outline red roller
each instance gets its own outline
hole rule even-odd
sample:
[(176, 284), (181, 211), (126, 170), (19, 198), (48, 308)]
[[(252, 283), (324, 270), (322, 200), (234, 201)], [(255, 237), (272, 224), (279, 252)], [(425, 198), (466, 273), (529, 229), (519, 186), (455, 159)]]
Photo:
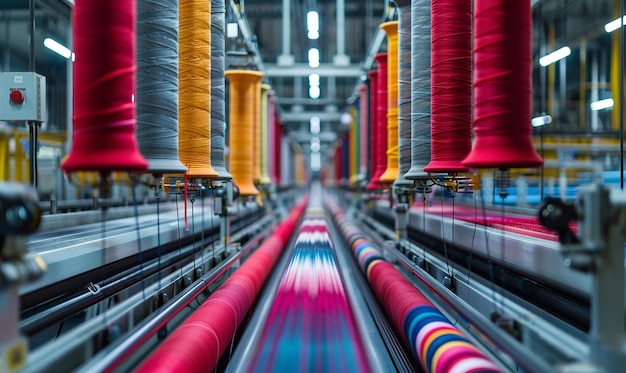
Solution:
[(427, 172), (463, 172), (467, 170), (461, 163), (469, 153), (471, 149), (472, 103), (472, 27), (471, 2), (464, 0), (432, 0), (431, 7), (431, 116), (431, 161), (423, 170)]
[(377, 75), (378, 79), (377, 84), (377, 99), (376, 125), (375, 129), (376, 133), (376, 142), (373, 146), (373, 154), (375, 158), (375, 166), (370, 184), (376, 185), (380, 185), (380, 177), (385, 172), (387, 165), (387, 158), (386, 154), (387, 150), (387, 92), (387, 53), (380, 53), (375, 56), (378, 71)]
[(534, 150), (531, 140), (531, 45), (532, 37), (531, 6), (528, 2), (505, 0), (475, 0), (475, 27), (475, 78), (474, 86), (475, 114), (474, 121), (475, 143), (471, 152), (462, 164), (468, 167), (479, 168), (506, 168), (539, 167), (543, 162)]
[(141, 172), (147, 169), (148, 163), (140, 153), (135, 133), (136, 124), (134, 95), (135, 91), (135, 0), (77, 0), (73, 10), (73, 37), (76, 60), (73, 64), (73, 134), (71, 152), (61, 166), (65, 172), (86, 171), (96, 171), (105, 172), (118, 171)]
[(257, 296), (262, 286), (298, 224), (307, 206), (309, 197), (305, 197), (291, 212), (287, 218), (263, 244), (243, 263), (241, 267), (224, 282), (198, 309), (157, 348), (139, 368), (136, 372), (183, 372), (187, 373), (212, 371), (226, 349)]
[(370, 181), (366, 187), (366, 190), (371, 190), (380, 189), (381, 187), (380, 183), (374, 183), (374, 173), (376, 166), (376, 149), (378, 132), (377, 129), (377, 112), (378, 108), (377, 104), (378, 86), (378, 74), (377, 70), (371, 70), (367, 72), (370, 84), (369, 93), (370, 100), (369, 127), (370, 150), (369, 163), (369, 170), (368, 174), (370, 177)]

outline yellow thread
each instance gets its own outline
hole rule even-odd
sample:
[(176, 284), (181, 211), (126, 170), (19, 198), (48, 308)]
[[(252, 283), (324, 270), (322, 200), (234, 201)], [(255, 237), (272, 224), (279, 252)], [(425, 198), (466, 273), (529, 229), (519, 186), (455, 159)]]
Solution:
[(229, 110), (230, 124), (230, 149), (229, 158), (232, 177), (242, 196), (258, 195), (258, 191), (253, 183), (254, 149), (254, 107), (250, 104), (255, 96), (254, 92), (263, 77), (263, 73), (255, 71), (239, 70), (225, 71), (225, 77), (230, 81), (230, 106)]
[(387, 167), (384, 173), (380, 177), (381, 183), (392, 183), (397, 179), (399, 171), (398, 168), (398, 21), (381, 23), (380, 28), (384, 30), (387, 35), (388, 41), (388, 62), (387, 66), (388, 76), (388, 103), (387, 126), (388, 135), (387, 158)]
[(210, 41), (210, 12), (211, 4), (210, 0), (187, 0), (179, 2), (179, 149), (179, 157), (181, 161), (188, 169), (187, 173), (190, 178), (214, 178), (218, 176), (217, 172), (211, 167), (210, 152), (210, 125), (211, 95), (210, 70), (211, 66)]
[(260, 160), (260, 177), (258, 181), (260, 185), (267, 185), (271, 183), (271, 180), (269, 176), (269, 165), (268, 161), (269, 155), (269, 112), (269, 91), (271, 90), (271, 86), (267, 84), (261, 84), (261, 110), (260, 133), (260, 147), (258, 156)]

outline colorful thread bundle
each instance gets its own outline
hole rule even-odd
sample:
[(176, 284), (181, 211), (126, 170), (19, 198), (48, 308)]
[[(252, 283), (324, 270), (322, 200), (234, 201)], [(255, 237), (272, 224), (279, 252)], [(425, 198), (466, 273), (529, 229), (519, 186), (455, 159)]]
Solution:
[(178, 158), (178, 20), (179, 16), (177, 0), (137, 0), (137, 80), (136, 96), (137, 138), (142, 155), (147, 158), (149, 164), (148, 171), (157, 174), (184, 174), (187, 170)]
[(388, 55), (387, 72), (388, 70), (387, 85), (388, 89), (387, 94), (387, 133), (386, 170), (380, 177), (380, 182), (384, 184), (390, 184), (394, 182), (398, 175), (398, 66), (398, 21), (392, 21), (381, 24), (380, 28), (384, 30), (387, 36)]
[(502, 168), (539, 167), (543, 162), (534, 150), (531, 140), (531, 75), (532, 57), (531, 48), (532, 34), (531, 5), (523, 1), (497, 0), (475, 0), (474, 5), (474, 35), (474, 101), (475, 105), (474, 120), (475, 143), (472, 150), (462, 163), (465, 167), (482, 168)]
[(500, 368), (492, 362), (459, 330), (398, 271), (384, 259), (383, 255), (347, 217), (334, 202), (327, 198), (325, 203), (356, 258), (361, 269), (365, 274), (375, 294), (398, 332), (402, 334), (412, 351), (426, 371), (432, 373), (457, 372), (501, 372)]
[(411, 20), (412, 24), (411, 39), (411, 51), (413, 57), (411, 65), (411, 167), (405, 177), (412, 180), (426, 180), (429, 176), (423, 169), (431, 161), (431, 26), (431, 0), (413, 0), (411, 4)]
[(385, 171), (386, 165), (386, 157), (388, 138), (387, 128), (388, 80), (387, 57), (387, 53), (380, 53), (374, 56), (377, 66), (377, 82), (376, 115), (373, 123), (376, 133), (376, 141), (374, 150), (375, 166), (372, 171), (372, 177), (370, 183), (373, 187), (380, 188), (382, 185), (380, 178)]
[(287, 268), (283, 274), (252, 360), (252, 367), (247, 371), (298, 372), (370, 372), (366, 357), (335, 260), (327, 223), (323, 212), (320, 207), (316, 207), (312, 198), (311, 206), (307, 211), (295, 242), (294, 250)]
[(375, 182), (374, 178), (376, 167), (378, 137), (377, 120), (377, 116), (378, 106), (377, 102), (378, 90), (378, 70), (368, 70), (369, 88), (369, 132), (370, 147), (369, 150), (369, 182), (366, 187), (366, 190), (375, 190), (381, 187), (379, 183)]
[(73, 65), (73, 102), (74, 106), (72, 147), (70, 153), (61, 166), (65, 172), (88, 171), (110, 172), (116, 171), (142, 172), (148, 168), (148, 163), (139, 152), (137, 140), (135, 136), (135, 104), (134, 100), (135, 86), (135, 27), (136, 13), (134, 0), (77, 0), (73, 10), (73, 36), (76, 59)]
[(179, 327), (157, 348), (139, 368), (136, 372), (183, 372), (188, 373), (212, 371), (223, 354), (253, 303), (270, 272), (289, 240), (304, 212), (309, 198), (305, 197), (291, 212), (287, 218), (225, 282)]
[(211, 67), (210, 40), (211, 36), (210, 21), (211, 2), (206, 0), (179, 1), (180, 14), (179, 25), (179, 156), (182, 163), (188, 168), (187, 175), (191, 178), (217, 178), (218, 174), (211, 165), (211, 81), (210, 71)]
[(412, 103), (411, 94), (411, 31), (412, 27), (411, 20), (411, 0), (396, 0), (399, 10), (398, 41), (399, 46), (398, 57), (399, 70), (398, 75), (398, 171), (398, 175), (394, 182), (394, 187), (409, 188), (413, 186), (414, 182), (405, 177), (411, 166), (411, 107)]
[(225, 159), (226, 109), (225, 93), (226, 87), (224, 74), (225, 66), (225, 32), (226, 24), (225, 19), (226, 9), (224, 0), (212, 0), (211, 3), (211, 131), (211, 164), (213, 168), (218, 174), (218, 179), (231, 179), (232, 175), (227, 171)]
[(432, 0), (431, 15), (432, 19), (431, 36), (432, 40), (431, 87), (431, 126), (432, 146), (431, 162), (423, 169), (428, 172), (464, 172), (467, 168), (460, 163), (469, 153), (471, 149), (472, 91), (472, 29), (471, 2), (463, 0)]
[[(254, 146), (256, 128), (255, 121), (256, 116), (254, 108), (251, 112), (250, 108), (255, 99), (260, 99), (260, 84), (263, 73), (255, 71), (243, 70), (230, 70), (225, 72), (225, 76), (230, 82), (230, 124), (229, 128), (230, 134), (230, 169), (234, 182), (238, 187), (241, 196), (255, 196), (259, 193), (254, 184), (255, 150), (259, 148)], [(258, 95), (255, 90), (259, 90)]]
[(368, 144), (370, 140), (368, 129), (368, 119), (369, 113), (368, 96), (368, 90), (366, 84), (362, 84), (358, 87), (359, 93), (359, 123), (360, 127), (359, 131), (360, 135), (360, 153), (359, 157), (360, 161), (359, 172), (359, 182), (366, 179), (367, 175), (368, 161)]

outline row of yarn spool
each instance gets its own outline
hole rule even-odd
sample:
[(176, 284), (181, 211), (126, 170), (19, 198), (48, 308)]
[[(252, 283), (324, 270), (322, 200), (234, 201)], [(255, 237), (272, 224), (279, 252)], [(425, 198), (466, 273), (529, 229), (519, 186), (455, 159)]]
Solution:
[[(335, 148), (332, 175), (335, 183), (340, 185), (359, 184), (369, 191), (388, 187), (411, 188), (416, 185), (425, 190), (437, 173), (452, 181), (471, 169), (493, 168), (502, 169), (539, 167), (542, 163), (531, 143), (531, 6), (523, 2), (476, 0), (472, 19), (472, 2), (457, 0), (397, 0), (399, 19), (381, 24), (387, 36), (387, 51), (374, 56), (378, 68), (368, 72), (368, 82), (359, 88), (360, 94), (351, 110), (360, 110), (360, 117), (352, 115), (352, 125), (349, 133), (341, 134)], [(472, 127), (475, 141), (472, 147)]]
[(251, 360), (251, 364), (247, 371), (300, 372), (370, 372), (365, 353), (336, 262), (328, 225), (321, 204), (321, 194), (317, 195), (312, 194), (310, 203), (296, 237), (293, 250), (286, 268), (281, 278)]
[(324, 202), (355, 257), (361, 270), (367, 278), (373, 291), (396, 330), (403, 338), (415, 358), (427, 373), (454, 372), (501, 372), (502, 370), (483, 353), (472, 341), (469, 337), (460, 330), (446, 317), (388, 261), (375, 245), (355, 226), (334, 201), (327, 197)]
[[(74, 100), (73, 135), (70, 153), (61, 166), (66, 173), (75, 175), (91, 172), (108, 177), (113, 172), (148, 173), (160, 177), (164, 175), (182, 175), (194, 181), (211, 183), (233, 180), (244, 197), (259, 194), (257, 187), (279, 183), (282, 133), (275, 109), (276, 100), (268, 85), (261, 85), (262, 72), (253, 71), (225, 71), (225, 0), (202, 1), (152, 0), (77, 0), (73, 11), (74, 63)], [(226, 155), (226, 76), (230, 81), (230, 121), (229, 125), (230, 153)]]

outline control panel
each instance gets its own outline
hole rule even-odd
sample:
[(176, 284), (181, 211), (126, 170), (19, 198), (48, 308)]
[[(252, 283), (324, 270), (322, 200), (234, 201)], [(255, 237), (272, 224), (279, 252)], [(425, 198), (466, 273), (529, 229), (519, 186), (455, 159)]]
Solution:
[(43, 122), (47, 120), (46, 99), (46, 78), (39, 74), (32, 72), (0, 72), (0, 120), (13, 121), (30, 121)]

